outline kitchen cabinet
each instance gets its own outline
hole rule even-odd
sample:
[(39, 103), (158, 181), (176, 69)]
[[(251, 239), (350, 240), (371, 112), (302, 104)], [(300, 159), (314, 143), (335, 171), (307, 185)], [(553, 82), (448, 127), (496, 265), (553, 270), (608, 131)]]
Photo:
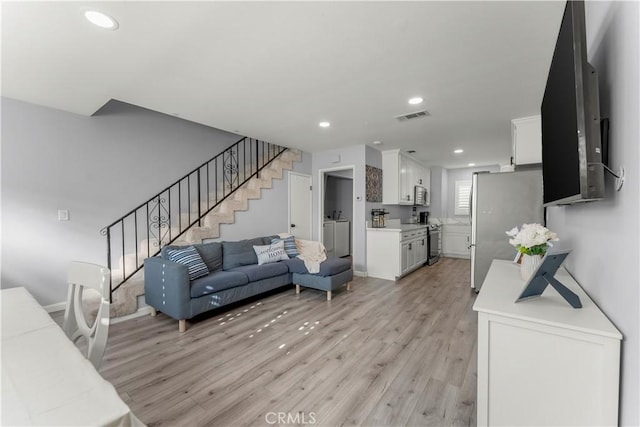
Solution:
[(428, 255), (427, 230), (426, 226), (416, 225), (406, 225), (395, 228), (367, 228), (367, 276), (395, 280), (423, 266), (427, 261)]
[(518, 265), (506, 260), (493, 260), (473, 308), (478, 313), (477, 398), (477, 422), (479, 426), (500, 425), (520, 426), (524, 425), (547, 426), (576, 425), (613, 426), (618, 425), (618, 399), (620, 375), (620, 342), (623, 336), (564, 268), (559, 269), (554, 277), (580, 297), (582, 309), (573, 309), (550, 285), (540, 297), (514, 303), (523, 288)]
[(408, 155), (398, 150), (387, 150), (382, 152), (383, 186), (383, 204), (396, 205), (413, 205), (414, 201), (414, 189), (416, 185), (423, 185), (427, 190), (427, 200), (430, 200), (430, 170)]
[(511, 120), (513, 161), (514, 165), (537, 164), (542, 163), (542, 157), (541, 148), (542, 144), (541, 127), (541, 115), (536, 116), (515, 119)]
[(442, 255), (446, 257), (461, 258), (470, 259), (470, 246), (471, 226), (467, 224), (444, 224), (442, 227)]

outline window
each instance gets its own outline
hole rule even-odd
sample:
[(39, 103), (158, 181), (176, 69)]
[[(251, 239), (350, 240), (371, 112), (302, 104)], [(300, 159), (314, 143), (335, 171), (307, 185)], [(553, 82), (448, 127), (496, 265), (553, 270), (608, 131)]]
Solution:
[(454, 215), (469, 215), (470, 204), (471, 190), (472, 180), (465, 180), (463, 181), (455, 181), (455, 196)]

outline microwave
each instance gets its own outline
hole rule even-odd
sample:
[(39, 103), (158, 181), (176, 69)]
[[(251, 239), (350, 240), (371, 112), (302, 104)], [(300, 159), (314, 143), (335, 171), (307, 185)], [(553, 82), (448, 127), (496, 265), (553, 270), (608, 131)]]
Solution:
[(414, 205), (425, 206), (427, 205), (427, 190), (426, 188), (422, 186), (416, 185), (414, 189)]

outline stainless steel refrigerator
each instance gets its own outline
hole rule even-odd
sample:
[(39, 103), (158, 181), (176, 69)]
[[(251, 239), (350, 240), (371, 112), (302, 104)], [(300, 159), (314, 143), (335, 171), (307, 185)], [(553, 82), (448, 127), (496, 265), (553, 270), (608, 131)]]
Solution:
[(513, 260), (516, 254), (515, 248), (508, 243), (509, 238), (505, 232), (516, 226), (520, 228), (524, 223), (537, 223), (544, 224), (543, 211), (542, 176), (541, 169), (523, 171), (492, 173), (474, 173), (472, 179), (471, 199), (470, 204), (471, 226), (471, 287), (479, 290), (494, 259)]

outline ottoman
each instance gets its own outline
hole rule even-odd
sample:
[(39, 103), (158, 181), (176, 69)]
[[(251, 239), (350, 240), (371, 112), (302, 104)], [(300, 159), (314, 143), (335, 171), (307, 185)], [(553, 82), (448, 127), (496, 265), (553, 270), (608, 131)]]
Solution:
[(353, 278), (353, 271), (350, 259), (336, 258), (330, 258), (321, 263), (319, 273), (310, 274), (312, 273), (293, 272), (292, 281), (296, 286), (296, 293), (300, 293), (300, 287), (302, 286), (327, 292), (327, 300), (332, 300), (332, 291), (336, 290), (346, 284), (349, 291), (350, 289), (350, 282)]

